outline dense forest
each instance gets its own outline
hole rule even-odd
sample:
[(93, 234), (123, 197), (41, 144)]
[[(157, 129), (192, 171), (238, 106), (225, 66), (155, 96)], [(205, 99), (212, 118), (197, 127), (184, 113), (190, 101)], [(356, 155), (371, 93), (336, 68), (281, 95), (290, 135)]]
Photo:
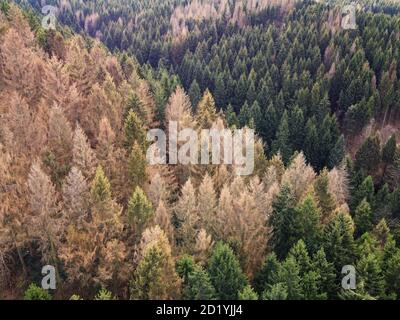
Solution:
[[(315, 300), (338, 299), (353, 300), (400, 299), (400, 146), (396, 143), (400, 138), (400, 3), (391, 0), (355, 1), (357, 29), (341, 29), (343, 1), (247, 0), (94, 0), (80, 1), (0, 0), (0, 299), (98, 299), (170, 299)], [(249, 176), (237, 176), (233, 165), (150, 165), (146, 158), (148, 129), (165, 128), (175, 120), (180, 128), (252, 129), (256, 131), (254, 173)], [(46, 4), (57, 6), (57, 30), (43, 29), (41, 8)], [(57, 289), (41, 289), (42, 266), (55, 266)], [(355, 266), (356, 289), (342, 288), (343, 266)]]

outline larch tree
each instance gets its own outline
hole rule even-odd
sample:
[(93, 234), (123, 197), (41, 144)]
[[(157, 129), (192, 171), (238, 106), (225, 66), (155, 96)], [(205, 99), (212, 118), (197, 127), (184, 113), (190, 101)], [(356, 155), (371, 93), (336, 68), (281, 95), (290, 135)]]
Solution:
[(200, 225), (209, 233), (215, 236), (214, 228), (216, 221), (216, 211), (217, 201), (212, 179), (207, 173), (203, 179), (198, 189), (197, 202), (197, 211), (199, 215), (200, 221)]
[(38, 239), (42, 253), (42, 260), (52, 265), (58, 270), (58, 257), (57, 252), (60, 238), (60, 234), (62, 231), (62, 223), (60, 217), (59, 210), (58, 197), (54, 186), (50, 179), (42, 169), (38, 160), (36, 160), (32, 165), (28, 177), (29, 200), (32, 214), (29, 220), (30, 220), (33, 228), (31, 229), (32, 235)]
[(12, 152), (7, 152), (4, 146), (0, 142), (0, 244), (0, 274), (0, 282), (4, 283), (9, 281), (9, 277), (11, 273), (11, 253), (15, 250), (18, 256), (19, 261), (24, 276), (26, 279), (28, 270), (24, 258), (22, 247), (28, 240), (26, 224), (25, 223), (27, 216), (25, 213), (28, 205), (28, 201), (27, 197), (21, 197), (21, 194), (26, 194), (26, 186), (24, 182), (25, 178), (22, 178), (20, 174), (17, 174), (19, 165), (15, 159)]
[(336, 167), (328, 172), (328, 191), (334, 198), (335, 202), (337, 206), (347, 205), (347, 201), (349, 197), (349, 185), (348, 176), (345, 167), (336, 168)]
[(289, 166), (285, 171), (282, 177), (282, 184), (286, 183), (291, 186), (291, 189), (296, 200), (300, 200), (309, 187), (313, 182), (315, 178), (315, 173), (311, 166), (307, 165), (305, 158), (302, 152), (301, 152), (292, 160)]
[(196, 230), (198, 230), (199, 216), (197, 209), (196, 197), (195, 190), (189, 178), (182, 188), (181, 194), (176, 203), (174, 210), (177, 220), (178, 218), (179, 226), (177, 230), (177, 240), (184, 248), (188, 249), (193, 248), (195, 241)]
[[(178, 132), (184, 129), (191, 128), (195, 129), (195, 123), (193, 117), (191, 113), (191, 105), (190, 101), (188, 97), (182, 88), (178, 86), (172, 94), (169, 99), (165, 111), (165, 122), (164, 124), (167, 129), (167, 133), (169, 140), (174, 139), (176, 140), (176, 137), (169, 132), (169, 125), (173, 122), (177, 122), (177, 128)], [(173, 166), (173, 171), (179, 185), (183, 185), (190, 176), (191, 166), (179, 164)], [(184, 143), (176, 141), (178, 150)]]
[(83, 222), (87, 216), (88, 212), (88, 203), (89, 187), (87, 182), (85, 178), (81, 172), (77, 167), (73, 166), (64, 181), (62, 185), (63, 208), (65, 211), (66, 219), (72, 223), (77, 226), (81, 226)]
[(196, 237), (196, 241), (195, 243), (193, 253), (194, 251), (194, 257), (197, 263), (198, 263), (204, 266), (210, 255), (213, 244), (214, 244), (211, 235), (207, 234), (206, 230), (202, 229), (201, 228)]
[(173, 244), (175, 239), (174, 232), (175, 231), (174, 227), (172, 223), (172, 215), (169, 209), (171, 209), (165, 205), (163, 200), (160, 200), (158, 205), (155, 211), (153, 223), (160, 226), (160, 228), (164, 231), (168, 238), (168, 239), (172, 245)]
[(91, 147), (86, 135), (80, 126), (77, 124), (74, 132), (72, 153), (73, 157), (72, 161), (73, 165), (77, 167), (82, 173), (86, 178), (91, 179), (94, 173), (95, 169), (95, 164), (96, 160), (94, 152)]
[(44, 162), (51, 170), (52, 179), (57, 185), (61, 184), (61, 179), (67, 174), (71, 160), (73, 141), (73, 135), (71, 127), (61, 108), (55, 105), (50, 110), (48, 134), (48, 146), (49, 150), (45, 155)]

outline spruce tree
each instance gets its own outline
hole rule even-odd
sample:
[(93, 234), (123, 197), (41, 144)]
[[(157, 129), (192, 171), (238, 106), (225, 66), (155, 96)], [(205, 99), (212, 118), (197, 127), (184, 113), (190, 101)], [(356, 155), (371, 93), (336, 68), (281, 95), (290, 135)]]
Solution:
[(315, 181), (314, 186), (315, 192), (319, 207), (321, 208), (321, 216), (322, 222), (326, 223), (329, 222), (332, 216), (335, 206), (334, 200), (328, 189), (329, 180), (328, 176), (328, 172), (325, 168), (320, 174)]
[(263, 300), (286, 300), (288, 299), (288, 295), (287, 288), (285, 284), (281, 282), (280, 282), (271, 286), (263, 292), (262, 297)]
[(284, 185), (272, 205), (273, 211), (269, 221), (270, 225), (272, 228), (272, 232), (270, 240), (275, 252), (279, 258), (284, 258), (291, 247), (298, 240), (296, 235), (297, 233), (295, 222), (296, 213), (293, 207), (293, 198), (289, 186)]
[(371, 231), (373, 227), (373, 215), (372, 210), (370, 204), (366, 201), (365, 197), (361, 202), (356, 209), (355, 213), (354, 220), (356, 226), (356, 230), (355, 234), (357, 238), (358, 237), (362, 235), (363, 233)]
[(366, 139), (358, 150), (355, 156), (355, 165), (357, 169), (361, 169), (367, 174), (371, 174), (377, 167), (380, 162), (381, 158), (381, 153), (380, 142), (378, 136), (371, 136)]
[(380, 261), (376, 254), (369, 252), (370, 253), (364, 252), (357, 264), (356, 268), (359, 281), (362, 281), (364, 284), (364, 288), (371, 296), (379, 298), (383, 296), (385, 288), (383, 273), (380, 265)]
[(340, 212), (329, 224), (325, 226), (323, 238), (323, 246), (328, 260), (334, 263), (336, 271), (340, 272), (342, 267), (345, 265), (350, 265), (354, 262), (355, 256), (355, 247), (353, 235), (353, 229), (352, 224), (351, 217)]
[(238, 293), (238, 299), (241, 300), (258, 300), (258, 295), (253, 289), (250, 285), (246, 285), (243, 290)]
[(150, 201), (149, 201), (141, 188), (137, 186), (134, 191), (128, 203), (127, 211), (127, 215), (129, 224), (135, 227), (135, 231), (141, 234), (141, 232), (144, 228), (153, 215), (154, 211)]
[(134, 188), (138, 186), (143, 187), (147, 179), (146, 163), (146, 159), (143, 150), (136, 141), (133, 146), (129, 155), (128, 164), (128, 170), (130, 181), (131, 187)]
[(320, 248), (313, 257), (312, 262), (312, 268), (320, 277), (319, 285), (321, 292), (326, 293), (328, 298), (333, 298), (337, 293), (339, 286), (336, 280), (336, 276), (335, 269), (333, 264), (327, 261), (325, 253), (324, 248)]
[(396, 139), (395, 135), (392, 135), (386, 143), (382, 150), (382, 159), (385, 164), (388, 165), (392, 164), (394, 160), (396, 149)]
[(195, 265), (194, 269), (188, 274), (187, 280), (185, 284), (183, 293), (185, 298), (189, 300), (212, 300), (216, 298), (216, 293), (214, 288), (211, 282), (209, 274), (199, 265)]
[(288, 115), (286, 111), (285, 111), (282, 116), (278, 130), (276, 135), (276, 139), (273, 141), (272, 146), (272, 152), (275, 154), (280, 153), (285, 164), (288, 164), (289, 160), (292, 155), (293, 152), (291, 146), (290, 138), (290, 134), (288, 120)]
[(127, 150), (130, 151), (135, 142), (144, 150), (145, 150), (147, 142), (146, 139), (146, 134), (141, 121), (137, 115), (134, 111), (130, 110), (125, 120), (124, 125), (124, 130), (125, 136), (124, 145)]
[(217, 293), (217, 297), (220, 299), (238, 299), (238, 293), (243, 290), (247, 283), (247, 279), (241, 269), (239, 262), (230, 248), (221, 242), (218, 242), (215, 246), (211, 257), (210, 258), (208, 266), (208, 271), (213, 285)]
[(300, 269), (295, 260), (291, 255), (282, 263), (282, 267), (279, 270), (276, 279), (277, 283), (282, 283), (285, 285), (287, 292), (287, 300), (298, 300), (303, 298), (304, 294), (303, 289), (301, 283)]
[(280, 263), (277, 258), (275, 253), (273, 252), (267, 256), (265, 261), (256, 275), (254, 279), (254, 286), (256, 291), (261, 295), (267, 288), (275, 283), (275, 277), (277, 274), (280, 267)]

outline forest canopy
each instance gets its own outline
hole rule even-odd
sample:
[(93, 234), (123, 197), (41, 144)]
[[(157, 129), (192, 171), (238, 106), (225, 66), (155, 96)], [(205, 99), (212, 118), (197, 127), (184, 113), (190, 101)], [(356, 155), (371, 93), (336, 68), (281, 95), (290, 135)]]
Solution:
[[(344, 30), (341, 26), (343, 1), (247, 0), (47, 1), (58, 8), (56, 30), (42, 27), (42, 1), (0, 1), (0, 299), (64, 299), (164, 299), (321, 300), (332, 299), (400, 299), (400, 148), (398, 144), (400, 120), (400, 5), (395, 0), (359, 1), (356, 12), (356, 30)], [(177, 121), (179, 128), (256, 130), (254, 172), (249, 176), (237, 176), (232, 165), (150, 165), (146, 158), (148, 129), (160, 128), (168, 131), (168, 122)], [(54, 266), (57, 289), (48, 291), (40, 287), (44, 265)], [(342, 267), (353, 266), (357, 275), (357, 286), (348, 291), (342, 287)]]

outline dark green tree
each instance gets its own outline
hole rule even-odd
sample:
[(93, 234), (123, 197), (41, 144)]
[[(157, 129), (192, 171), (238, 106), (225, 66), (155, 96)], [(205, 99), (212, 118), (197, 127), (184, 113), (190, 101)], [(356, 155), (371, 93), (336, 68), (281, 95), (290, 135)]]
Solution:
[(240, 265), (232, 250), (228, 245), (218, 242), (215, 247), (209, 261), (208, 270), (212, 283), (217, 293), (217, 297), (220, 299), (238, 299), (238, 292), (242, 291), (247, 284), (247, 280), (246, 277), (241, 269)]

